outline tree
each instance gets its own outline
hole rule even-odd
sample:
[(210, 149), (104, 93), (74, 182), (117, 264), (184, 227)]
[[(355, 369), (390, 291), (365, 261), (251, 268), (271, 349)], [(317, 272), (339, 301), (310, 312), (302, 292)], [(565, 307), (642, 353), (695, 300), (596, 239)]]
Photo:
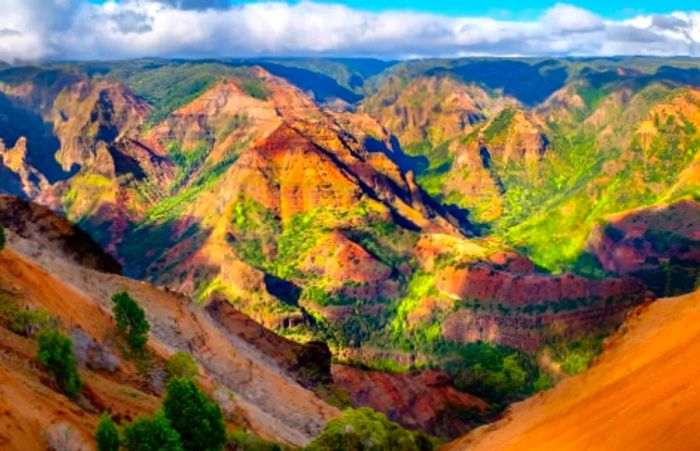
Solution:
[(410, 431), (387, 419), (386, 416), (369, 408), (360, 408), (358, 409), (346, 409), (341, 416), (329, 421), (320, 435), (305, 447), (305, 451), (325, 451), (329, 450), (348, 451), (381, 450), (430, 451), (436, 448), (436, 442), (424, 433)]
[(196, 376), (198, 372), (198, 368), (194, 359), (190, 354), (183, 352), (176, 352), (168, 359), (167, 368), (168, 375), (172, 378), (173, 377), (187, 378)]
[(153, 417), (141, 416), (128, 425), (124, 427), (122, 444), (125, 451), (183, 451), (179, 434), (173, 428), (169, 420), (164, 416), (162, 412), (158, 412)]
[(167, 392), (163, 407), (165, 415), (170, 421), (173, 427), (180, 435), (184, 449), (188, 451), (210, 451), (223, 449), (226, 439), (226, 432), (220, 407), (215, 403), (207, 398), (193, 380), (184, 378), (172, 378), (167, 386)]
[(0, 225), (0, 249), (1, 251), (4, 247), (5, 241), (5, 237), (4, 230), (2, 225)]
[(37, 358), (42, 364), (54, 377), (62, 391), (71, 397), (76, 397), (82, 385), (81, 381), (77, 372), (77, 361), (73, 352), (73, 344), (71, 338), (54, 329), (45, 329), (37, 334), (38, 352)]
[(131, 348), (139, 351), (143, 349), (147, 341), (147, 335), (150, 328), (143, 309), (139, 305), (125, 290), (114, 294), (111, 299), (114, 302), (113, 311), (117, 324), (118, 329), (127, 334), (127, 340)]
[(102, 414), (95, 431), (95, 438), (97, 445), (97, 451), (118, 451), (120, 443), (119, 432), (116, 425), (107, 412)]

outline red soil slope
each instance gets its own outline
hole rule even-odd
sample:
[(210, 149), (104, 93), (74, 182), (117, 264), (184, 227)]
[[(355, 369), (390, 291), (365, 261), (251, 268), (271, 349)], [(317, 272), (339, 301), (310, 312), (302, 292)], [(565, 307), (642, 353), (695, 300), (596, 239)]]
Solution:
[(700, 291), (680, 297), (661, 299), (629, 318), (622, 331), (610, 344), (599, 361), (589, 371), (565, 381), (552, 390), (514, 406), (502, 421), (476, 430), (462, 439), (446, 446), (447, 450), (659, 450), (700, 449), (700, 385), (696, 382), (700, 371), (700, 349), (696, 345), (700, 337)]

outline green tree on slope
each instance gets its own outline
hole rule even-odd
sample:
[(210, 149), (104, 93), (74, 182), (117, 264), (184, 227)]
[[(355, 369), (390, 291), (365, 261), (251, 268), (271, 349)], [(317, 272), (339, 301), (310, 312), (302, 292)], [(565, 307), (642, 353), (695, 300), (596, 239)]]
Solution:
[(208, 451), (221, 450), (226, 442), (226, 432), (221, 409), (217, 404), (210, 400), (205, 395), (192, 379), (180, 378), (172, 378), (167, 386), (167, 393), (163, 406), (165, 415), (170, 421), (173, 427), (180, 435), (183, 447), (187, 451)]
[(114, 304), (113, 311), (117, 324), (118, 329), (127, 334), (127, 340), (132, 349), (139, 351), (143, 349), (147, 341), (147, 335), (150, 328), (143, 309), (139, 305), (125, 290), (114, 294), (112, 300)]
[(62, 391), (71, 397), (76, 397), (82, 385), (81, 381), (77, 372), (77, 361), (73, 352), (73, 344), (71, 338), (54, 329), (45, 329), (38, 333), (36, 338), (38, 345), (38, 352), (37, 356), (42, 365), (52, 374)]
[(183, 451), (179, 435), (173, 428), (169, 420), (164, 416), (162, 412), (158, 412), (153, 417), (141, 416), (128, 425), (124, 427), (122, 445), (125, 451)]
[(99, 421), (94, 435), (97, 445), (97, 451), (118, 451), (120, 443), (119, 432), (117, 427), (107, 412), (104, 412)]

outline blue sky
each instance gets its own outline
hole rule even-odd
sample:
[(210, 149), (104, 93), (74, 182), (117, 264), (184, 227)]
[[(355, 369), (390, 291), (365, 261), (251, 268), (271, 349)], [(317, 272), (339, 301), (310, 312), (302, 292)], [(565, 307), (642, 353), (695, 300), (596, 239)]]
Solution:
[[(532, 19), (558, 2), (549, 0), (495, 0), (485, 1), (465, 0), (461, 1), (447, 0), (433, 0), (429, 1), (411, 0), (347, 0), (343, 1), (319, 1), (319, 3), (339, 3), (354, 8), (370, 11), (401, 10), (408, 10), (433, 13), (452, 16), (463, 15), (476, 15), (517, 20)], [(579, 2), (573, 1), (568, 3), (584, 8), (607, 18), (616, 19), (625, 18), (640, 14), (659, 13), (659, 14), (696, 9), (700, 9), (699, 1), (678, 0), (632, 1), (595, 1)], [(230, 4), (255, 3), (235, 0), (224, 1)], [(92, 3), (101, 4), (107, 0), (91, 0)], [(198, 0), (191, 0), (195, 4)]]
[(46, 59), (98, 59), (152, 57), (210, 58), (215, 57), (299, 56), (374, 57), (388, 59), (469, 56), (553, 56), (676, 55), (700, 57), (700, 5), (683, 0), (647, 1), (626, 4), (614, 0), (579, 3), (570, 2), (497, 0), (485, 1), (348, 0), (344, 2), (312, 0), (302, 2), (205, 0), (0, 0), (0, 61)]

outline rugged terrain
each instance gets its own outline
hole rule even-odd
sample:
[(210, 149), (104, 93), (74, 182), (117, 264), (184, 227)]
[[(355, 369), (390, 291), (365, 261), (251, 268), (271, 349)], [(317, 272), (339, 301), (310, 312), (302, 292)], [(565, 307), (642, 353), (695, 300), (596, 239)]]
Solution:
[[(481, 422), (493, 420), (504, 407), (586, 367), (604, 336), (615, 331), (630, 310), (652, 298), (691, 292), (698, 284), (700, 261), (698, 168), (700, 141), (700, 71), (695, 60), (631, 59), (461, 59), (400, 62), (231, 60), (197, 62), (156, 60), (5, 67), (0, 72), (0, 189), (44, 206), (78, 224), (112, 257), (100, 256), (100, 268), (160, 286), (202, 305), (190, 307), (224, 328), (224, 333), (245, 340), (238, 327), (255, 321), (286, 338), (265, 332), (264, 349), (289, 348), (274, 359), (286, 375), (308, 388), (331, 381), (328, 366), (355, 406), (370, 405), (403, 424), (450, 439)], [(314, 352), (323, 354), (325, 376), (309, 384), (306, 366)], [(417, 386), (426, 384), (437, 401), (428, 408)], [(15, 228), (17, 235), (41, 236), (41, 230)], [(30, 224), (44, 213), (25, 213)], [(12, 225), (15, 212), (2, 218)], [(295, 441), (311, 437), (306, 430)]]
[(444, 449), (494, 450), (583, 449), (691, 449), (697, 447), (698, 438), (695, 432), (700, 426), (700, 419), (696, 407), (700, 392), (695, 382), (698, 371), (697, 350), (694, 345), (699, 335), (700, 293), (695, 292), (681, 297), (664, 298), (635, 310), (619, 333), (610, 338), (600, 359), (587, 372), (564, 381), (556, 387), (521, 403), (514, 404), (503, 419), (494, 424), (477, 429), (464, 438), (449, 445)]
[[(3, 311), (2, 334), (3, 416), (0, 441), (7, 449), (42, 449), (53, 433), (58, 436), (67, 430), (74, 435), (76, 443), (89, 442), (98, 416), (104, 409), (123, 420), (133, 419), (140, 413), (149, 413), (157, 407), (165, 379), (164, 360), (175, 351), (191, 352), (200, 368), (201, 380), (220, 403), (232, 424), (247, 428), (265, 437), (293, 445), (302, 445), (318, 434), (326, 421), (340, 413), (321, 399), (309, 389), (330, 383), (330, 356), (327, 349), (299, 345), (276, 336), (238, 312), (219, 312), (215, 306), (205, 309), (183, 296), (117, 275), (96, 271), (94, 263), (110, 258), (99, 251), (87, 256), (85, 240), (75, 248), (70, 247), (77, 231), (46, 211), (24, 204), (25, 208), (33, 208), (29, 226), (20, 225), (16, 215), (13, 222), (3, 220), (8, 246), (0, 252), (0, 285)], [(72, 335), (81, 364), (81, 374), (86, 384), (86, 399), (76, 404), (55, 391), (34, 362), (34, 341), (12, 330), (12, 315), (17, 309), (44, 313)], [(152, 355), (148, 362), (134, 362), (125, 353), (117, 338), (111, 311), (111, 294), (122, 290), (130, 292), (145, 309), (151, 328), (149, 345)], [(20, 202), (3, 197), (2, 210), (6, 214), (8, 205), (17, 213)]]

